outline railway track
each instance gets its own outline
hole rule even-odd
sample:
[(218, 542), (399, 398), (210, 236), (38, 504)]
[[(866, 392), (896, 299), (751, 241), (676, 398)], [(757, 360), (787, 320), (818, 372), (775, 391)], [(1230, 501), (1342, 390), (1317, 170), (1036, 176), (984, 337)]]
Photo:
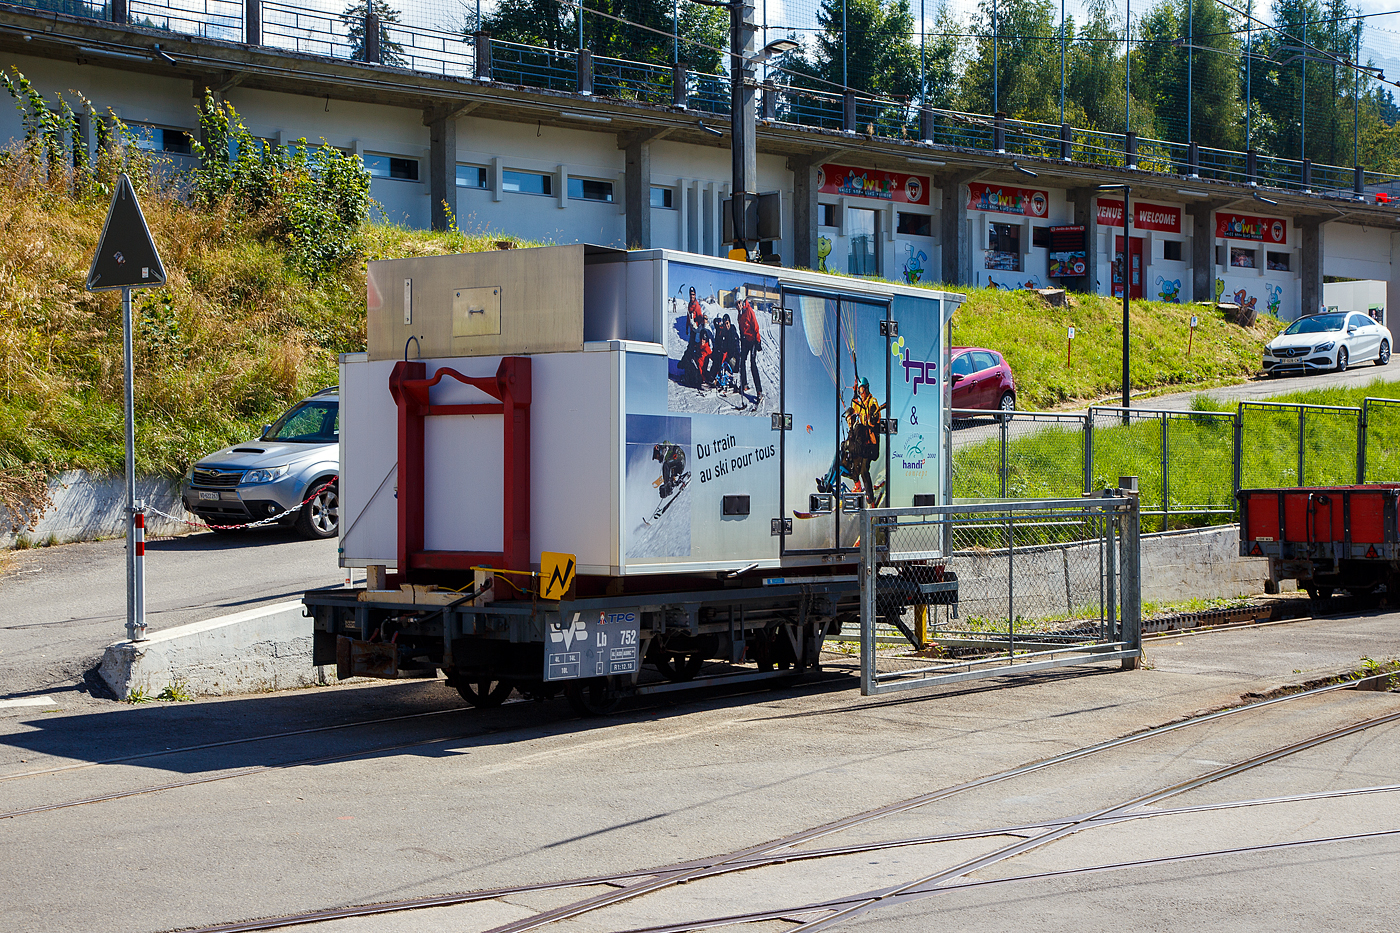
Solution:
[(888, 887), (822, 901), (778, 905), (761, 910), (636, 929), (629, 933), (676, 933), (776, 919), (800, 920), (803, 930), (825, 930), (880, 907), (936, 896), (955, 890), (1068, 874), (1110, 871), (1142, 865), (1400, 836), (1400, 828), (1222, 849), (991, 879), (968, 878), (974, 873), (1068, 837), (1108, 825), (1167, 816), (1362, 796), (1400, 793), (1400, 784), (1385, 784), (1323, 792), (1143, 811), (1146, 807), (1346, 737), (1400, 722), (1400, 711), (1323, 732), (1087, 812), (1040, 822), (993, 827), (975, 832), (913, 836), (813, 849), (796, 848), (967, 792), (1184, 730), (1201, 727), (1227, 718), (1351, 688), (1372, 678), (1362, 678), (1200, 715), (923, 794), (724, 855), (637, 871), (586, 876), (558, 881), (312, 911), (199, 928), (193, 933), (250, 933), (336, 920), (463, 905), (541, 891), (602, 887), (606, 890), (495, 928), (489, 933), (527, 933), (703, 879), (797, 862), (816, 862), (840, 857), (958, 841), (1026, 836), (992, 851)]

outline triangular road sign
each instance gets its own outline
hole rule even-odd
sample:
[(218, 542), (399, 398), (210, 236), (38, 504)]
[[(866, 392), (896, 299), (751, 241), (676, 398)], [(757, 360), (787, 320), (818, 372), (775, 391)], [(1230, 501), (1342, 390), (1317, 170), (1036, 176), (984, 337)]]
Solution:
[(165, 272), (129, 177), (124, 173), (118, 176), (116, 188), (87, 281), (87, 287), (90, 291), (159, 286), (165, 283)]

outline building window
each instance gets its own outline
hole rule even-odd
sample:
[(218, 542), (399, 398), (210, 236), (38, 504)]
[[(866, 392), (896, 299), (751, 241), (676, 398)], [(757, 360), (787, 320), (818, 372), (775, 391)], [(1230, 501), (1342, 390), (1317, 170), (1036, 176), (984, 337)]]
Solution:
[(502, 174), (502, 187), (504, 191), (542, 195), (552, 195), (552, 175), (544, 174), (505, 170)]
[(1021, 230), (1020, 225), (1000, 224), (990, 224), (988, 235), (988, 246), (985, 253), (985, 268), (1006, 271), (1020, 271), (1021, 263), (1021, 256), (1019, 238)]
[(897, 212), (897, 232), (902, 235), (931, 237), (931, 215), (906, 212)]
[(134, 138), (138, 148), (153, 151), (184, 155), (192, 154), (192, 135), (187, 131), (140, 124), (128, 124), (128, 130)]
[(488, 187), (488, 176), (486, 167), (478, 166), (457, 164), (456, 169), (456, 186), (483, 189)]
[(838, 216), (838, 205), (822, 203), (818, 205), (818, 226), (839, 227)]
[(1032, 230), (1032, 248), (1049, 248), (1050, 244), (1050, 231), (1049, 227), (1035, 226)]
[(386, 155), (366, 154), (362, 157), (364, 163), (372, 178), (386, 178), (400, 180), (419, 181), (419, 164), (417, 160), (394, 157)]
[(1270, 271), (1281, 271), (1286, 272), (1290, 270), (1290, 262), (1291, 254), (1287, 252), (1266, 251), (1266, 268)]
[(852, 208), (848, 212), (849, 228), (847, 232), (849, 249), (848, 258), (848, 274), (860, 276), (876, 276), (880, 275), (879, 262), (879, 235), (878, 213), (873, 210)]
[(571, 177), (567, 181), (569, 199), (594, 201), (611, 203), (613, 199), (613, 182)]
[(1167, 240), (1163, 240), (1163, 259), (1169, 261), (1182, 261), (1182, 245), (1181, 241)]
[(675, 192), (673, 188), (652, 186), (650, 189), (650, 206), (653, 208), (670, 209), (674, 209), (674, 198)]
[(1252, 249), (1248, 249), (1235, 247), (1230, 247), (1230, 266), (1238, 268), (1256, 268), (1256, 251)]

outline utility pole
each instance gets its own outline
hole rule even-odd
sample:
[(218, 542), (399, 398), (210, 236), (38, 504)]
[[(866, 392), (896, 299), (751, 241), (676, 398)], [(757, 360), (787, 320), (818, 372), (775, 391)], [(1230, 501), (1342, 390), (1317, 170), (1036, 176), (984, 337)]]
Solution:
[(756, 187), (756, 84), (754, 67), (756, 30), (752, 0), (730, 0), (729, 7), (731, 23), (731, 136), (732, 171), (731, 202), (734, 240), (731, 251), (731, 258), (742, 250), (746, 259), (749, 246), (745, 221), (749, 203)]

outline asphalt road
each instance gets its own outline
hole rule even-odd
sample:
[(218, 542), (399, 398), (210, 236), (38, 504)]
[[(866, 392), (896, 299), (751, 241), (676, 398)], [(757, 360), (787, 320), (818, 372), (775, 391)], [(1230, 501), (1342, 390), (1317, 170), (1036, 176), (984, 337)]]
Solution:
[[(0, 579), (0, 698), (47, 692), (80, 690), (92, 686), (87, 677), (106, 645), (126, 638), (125, 543), (121, 539), (9, 552)], [(226, 536), (207, 532), (149, 542), (146, 563), (147, 621), (153, 631), (294, 598), (307, 589), (344, 582), (344, 572), (337, 567), (337, 540), (307, 541), (284, 529), (260, 529)]]
[[(1287, 701), (1148, 736), (1143, 731), (1359, 664), (1359, 658), (1400, 655), (1400, 614), (1347, 615), (1151, 641), (1144, 671), (1084, 668), (861, 699), (848, 673), (804, 687), (639, 700), (612, 717), (578, 721), (559, 700), (471, 711), (440, 681), (333, 687), (177, 704), (0, 711), (0, 833), (4, 833), (6, 892), (0, 933), (99, 929), (113, 933), (149, 933), (321, 909), (641, 871), (734, 852), (940, 790), (927, 803), (803, 842), (788, 852), (937, 836), (936, 840), (759, 867), (660, 890), (544, 930), (618, 931), (773, 909), (792, 919), (723, 928), (750, 931), (793, 930), (830, 914), (801, 914), (812, 903), (864, 895), (942, 873), (952, 887), (916, 901), (890, 899), (834, 928), (878, 931), (1023, 929), (1063, 931), (1389, 929), (1387, 907), (1400, 895), (1400, 724), (1378, 723), (1232, 774), (1223, 769), (1306, 739), (1400, 713), (1400, 694), (1348, 690)], [(628, 886), (621, 882), (487, 897), (479, 902), (316, 924), (318, 933), (482, 931)], [(959, 790), (959, 785), (1126, 735), (1135, 742)], [(1139, 818), (1114, 824), (1084, 818), (1114, 810)], [(1388, 835), (1278, 848), (1371, 831)], [(1165, 797), (1134, 804), (1146, 792), (1173, 788)], [(1223, 858), (1189, 856), (1244, 848)]]

